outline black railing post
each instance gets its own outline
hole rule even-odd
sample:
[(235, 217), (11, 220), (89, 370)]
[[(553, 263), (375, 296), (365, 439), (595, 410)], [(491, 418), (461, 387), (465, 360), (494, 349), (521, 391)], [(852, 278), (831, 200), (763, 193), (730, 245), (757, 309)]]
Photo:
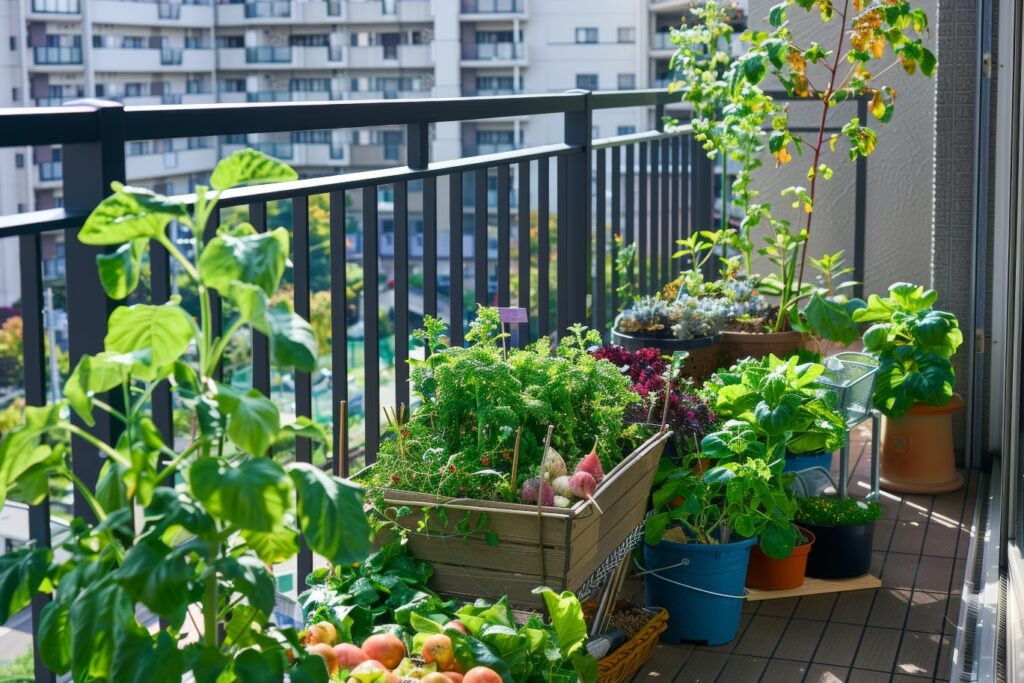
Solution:
[[(19, 237), (23, 334), (23, 358), (25, 397), (26, 405), (41, 406), (46, 404), (46, 368), (43, 337), (44, 332), (43, 311), (42, 255), (40, 234), (29, 234)], [(50, 595), (37, 592), (32, 597), (31, 610), (33, 631), (34, 681), (38, 683), (52, 683), (56, 679), (41, 661), (40, 641), (35, 635), (38, 631), (42, 609), (52, 600)], [(50, 500), (47, 496), (40, 504), (31, 506), (29, 510), (29, 535), (38, 548), (51, 546), (50, 521)]]
[[(853, 277), (855, 284), (853, 288), (853, 295), (862, 299), (864, 295), (866, 231), (867, 170), (868, 159), (864, 156), (857, 156), (855, 172), (855, 216), (854, 220)], [(859, 121), (868, 121), (868, 101), (866, 97), (858, 98), (857, 105)]]
[[(115, 102), (88, 99), (68, 103), (93, 107), (98, 121), (98, 140), (94, 142), (64, 145), (63, 152), (64, 202), (66, 211), (89, 212), (110, 193), (110, 182), (125, 180), (125, 119), (123, 105)], [(107, 318), (115, 306), (107, 297), (97, 274), (96, 257), (102, 250), (80, 243), (77, 237), (78, 228), (70, 228), (65, 234), (69, 358), (72, 369), (83, 355), (98, 353), (103, 350)], [(96, 448), (76, 437), (72, 439), (72, 470), (93, 491), (104, 459)], [(103, 443), (114, 444), (119, 435), (120, 425), (109, 414), (97, 410), (95, 427), (89, 428), (75, 416), (73, 420), (79, 427), (86, 428)], [(91, 521), (96, 520), (86, 501), (76, 488), (73, 507), (75, 515)], [(112, 394), (104, 400), (117, 408), (121, 407), (121, 396)]]
[[(557, 251), (566, 262), (563, 271), (566, 281), (558, 283), (559, 290), (565, 292), (566, 311), (563, 319), (559, 310), (560, 318), (570, 324), (587, 323), (587, 295), (590, 290), (588, 279), (591, 260), (591, 206), (592, 192), (591, 155), (592, 113), (591, 92), (583, 90), (571, 90), (580, 95), (583, 101), (583, 110), (566, 113), (564, 117), (564, 134), (566, 144), (583, 147), (581, 151), (571, 153), (567, 159), (567, 171), (565, 216), (559, 216), (559, 241), (566, 247)], [(558, 329), (559, 336), (564, 333), (564, 329)]]

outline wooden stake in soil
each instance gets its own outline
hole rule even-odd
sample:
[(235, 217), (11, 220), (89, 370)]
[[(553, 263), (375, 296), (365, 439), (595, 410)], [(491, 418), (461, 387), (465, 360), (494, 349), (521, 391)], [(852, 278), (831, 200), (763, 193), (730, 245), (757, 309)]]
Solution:
[(348, 431), (347, 430), (347, 401), (341, 400), (339, 406), (339, 424), (336, 428), (337, 434), (337, 454), (335, 458), (334, 469), (335, 476), (340, 477), (344, 476), (345, 469), (344, 464), (347, 459)]
[(510, 490), (510, 501), (515, 503), (515, 497), (517, 490), (518, 460), (519, 458), (522, 430), (521, 426), (517, 428), (511, 469)]
[[(538, 528), (538, 540), (540, 559), (540, 572), (542, 584), (546, 582), (546, 575), (544, 553), (543, 530), (543, 514), (542, 510), (543, 492), (543, 488), (547, 481), (546, 472), (540, 472), (537, 500)], [(549, 425), (547, 431), (542, 454), (541, 463), (544, 463), (549, 450), (554, 427), (553, 425)]]

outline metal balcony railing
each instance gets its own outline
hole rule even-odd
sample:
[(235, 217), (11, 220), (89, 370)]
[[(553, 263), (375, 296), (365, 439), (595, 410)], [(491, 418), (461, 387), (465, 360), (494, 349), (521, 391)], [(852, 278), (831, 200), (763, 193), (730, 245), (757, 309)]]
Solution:
[(291, 46), (259, 46), (246, 48), (246, 59), (247, 63), (290, 63), (292, 60), (292, 50)]
[(343, 4), (341, 0), (326, 0), (327, 14), (328, 16), (339, 17), (343, 15)]
[(666, 31), (659, 31), (652, 34), (651, 48), (657, 50), (662, 50), (675, 49), (676, 46), (673, 43), (671, 37), (671, 33)]
[(80, 47), (62, 46), (42, 46), (35, 47), (33, 52), (34, 62), (37, 65), (78, 65), (82, 64), (82, 51)]
[(525, 43), (471, 43), (463, 45), (463, 58), (471, 60), (504, 60), (504, 61), (525, 59), (526, 51)]
[(158, 2), (158, 18), (162, 20), (180, 20), (182, 3), (178, 2)]
[(461, 12), (465, 14), (517, 14), (525, 12), (525, 0), (462, 0)]
[(184, 48), (170, 48), (166, 47), (160, 49), (160, 59), (161, 65), (179, 65), (183, 64)]
[[(331, 354), (334, 371), (360, 367), (361, 386), (338, 376), (317, 394), (338, 425), (342, 401), (362, 406), (364, 437), (337, 438), (331, 468), (346, 475), (353, 452), (373, 463), (380, 440), (381, 403), (410, 405), (407, 344), (395, 344), (393, 369), (382, 373), (380, 348), (384, 331), (406, 341), (413, 323), (429, 313), (449, 322), (451, 344), (461, 345), (476, 303), (526, 307), (530, 323), (518, 327), (513, 343), (524, 344), (583, 322), (606, 334), (619, 307), (614, 234), (638, 249), (636, 284), (651, 293), (679, 271), (670, 259), (676, 240), (715, 224), (715, 169), (688, 126), (592, 140), (594, 113), (604, 109), (640, 109), (647, 120), (661, 121), (665, 105), (678, 99), (663, 90), (439, 99), (126, 107), (112, 102), (71, 107), (3, 109), (0, 115), (0, 148), (63, 146), (62, 162), (47, 166), (62, 179), (65, 207), (0, 217), (0, 239), (17, 239), (24, 315), (24, 396), (30, 406), (47, 401), (41, 246), (48, 234), (66, 235), (68, 338), (71, 358), (102, 350), (107, 318), (113, 307), (96, 276), (96, 249), (79, 243), (74, 234), (114, 181), (125, 182), (126, 143), (181, 138), (256, 136), (304, 131), (402, 127), (377, 141), (385, 156), (400, 157), (402, 165), (379, 164), (366, 170), (223, 192), (221, 207), (246, 207), (253, 226), (266, 227), (269, 203), (306, 218), (282, 222), (294, 232), (293, 295), (297, 314), (310, 318), (312, 198), (328, 195), (329, 239), (337, 247), (330, 250)], [(564, 136), (550, 144), (506, 151), (479, 147), (475, 156), (430, 162), (431, 125), (536, 116), (561, 117)], [(166, 302), (176, 281), (165, 250), (152, 249), (146, 302)], [(255, 337), (245, 364), (254, 390), (270, 394), (271, 354), (265, 338)], [(71, 468), (81, 481), (95, 483), (103, 461), (87, 441), (71, 443)], [(152, 419), (167, 438), (174, 433), (175, 409), (171, 387), (164, 383), (151, 397)], [(393, 281), (383, 297), (378, 287), (365, 287), (355, 301), (345, 287), (346, 259), (358, 259), (366, 283)], [(314, 377), (294, 374), (295, 415), (313, 417)], [(49, 505), (32, 508), (30, 535), (37, 544), (48, 544)], [(866, 208), (862, 195), (856, 203), (854, 253), (863, 256)], [(286, 160), (294, 153), (292, 143), (269, 141), (252, 145)], [(348, 310), (364, 311), (360, 340), (348, 338)], [(116, 428), (104, 412), (91, 431), (102, 440)], [(308, 440), (297, 439), (293, 457), (310, 463), (312, 454)], [(331, 141), (331, 159), (366, 147)], [(309, 549), (299, 553), (297, 575), (304, 578), (312, 569)], [(73, 514), (91, 518), (87, 501), (76, 495)], [(381, 259), (385, 217), (394, 249)], [(32, 623), (38, 625), (45, 600), (34, 601)], [(411, 291), (409, 272), (422, 275), (422, 285)], [(382, 375), (395, 381), (382, 391)], [(35, 680), (53, 680), (41, 669)], [(857, 101), (865, 120), (867, 101)]]
[(292, 4), (290, 0), (257, 0), (256, 2), (245, 2), (245, 18), (286, 18), (291, 17), (292, 11)]
[(31, 10), (35, 13), (60, 14), (77, 14), (81, 12), (79, 0), (32, 0)]

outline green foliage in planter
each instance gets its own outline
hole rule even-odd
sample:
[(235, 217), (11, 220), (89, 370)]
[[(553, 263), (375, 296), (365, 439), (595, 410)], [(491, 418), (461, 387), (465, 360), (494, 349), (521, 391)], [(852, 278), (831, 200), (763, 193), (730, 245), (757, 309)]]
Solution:
[(839, 279), (853, 272), (854, 268), (846, 266), (842, 251), (824, 254), (820, 259), (811, 258), (812, 265), (819, 273), (821, 285), (814, 290), (803, 309), (791, 308), (789, 314), (790, 327), (794, 330), (808, 334), (817, 339), (822, 339), (844, 344), (850, 344), (862, 335), (860, 325), (853, 319), (853, 313), (867, 305), (862, 299), (846, 297), (841, 291), (858, 284), (851, 280), (839, 281)]
[(952, 396), (955, 386), (955, 373), (950, 360), (964, 340), (957, 319), (952, 313), (934, 310), (933, 306), (938, 296), (937, 291), (906, 283), (896, 283), (890, 286), (888, 298), (870, 295), (866, 308), (855, 311), (852, 318), (857, 322), (874, 323), (863, 335), (865, 350), (878, 356), (879, 360), (874, 396), (875, 406), (887, 416), (898, 417), (906, 414), (915, 402), (939, 406), (946, 404)]
[[(118, 305), (109, 318), (103, 352), (82, 357), (64, 387), (64, 400), (54, 405), (25, 408), (25, 422), (0, 440), (0, 504), (7, 498), (42, 504), (51, 477), (69, 478), (91, 509), (95, 523), (75, 518), (59, 551), (29, 545), (0, 556), (0, 623), (27, 605), (36, 591), (55, 592), (37, 627), (44, 663), (75, 680), (147, 680), (180, 682), (187, 671), (198, 680), (327, 681), (327, 672), (320, 658), (307, 658), (294, 630), (276, 628), (271, 621), (276, 583), (268, 566), (295, 557), (301, 541), (338, 565), (362, 560), (369, 549), (370, 529), (358, 487), (304, 463), (280, 464), (270, 455), (274, 445), (298, 435), (327, 445), (324, 431), (305, 418), (284, 426), (276, 403), (254, 391), (242, 393), (214, 379), (231, 340), (249, 327), (267, 335), (276, 365), (308, 372), (316, 369), (317, 343), (311, 327), (285, 303), (270, 304), (288, 266), (289, 234), (283, 227), (260, 234), (247, 224), (225, 224), (207, 242), (205, 230), (223, 192), (235, 186), (297, 178), (291, 167), (247, 148), (218, 163), (209, 187), (197, 187), (194, 205), (121, 184), (88, 217), (78, 235), (85, 244), (114, 248), (96, 257), (100, 278), (110, 298), (125, 299), (137, 288), (143, 251), (154, 242), (174, 258), (197, 288), (200, 314), (198, 322), (175, 299), (163, 304)], [(195, 430), (186, 440), (167, 442), (149, 415), (151, 395), (163, 383), (169, 384), (181, 406), (196, 415)], [(74, 436), (100, 451), (105, 460), (94, 491), (74, 474), (63, 438)], [(108, 414), (121, 432), (115, 443), (104, 443), (69, 418), (71, 412), (91, 426), (97, 412)], [(203, 621), (201, 641), (180, 648), (188, 606), (199, 603)], [(191, 231), (195, 253), (188, 257), (167, 234), (171, 220)], [(210, 303), (214, 290), (220, 295), (227, 318), (224, 336), (215, 336)], [(135, 618), (142, 605), (166, 623), (153, 634)]]
[(816, 388), (815, 382), (825, 371), (824, 366), (817, 363), (801, 363), (795, 357), (785, 361), (771, 355), (761, 359), (744, 359), (727, 370), (717, 373), (705, 385), (704, 392), (712, 408), (720, 418), (744, 420), (756, 430), (759, 439), (771, 450), (783, 444), (789, 453), (802, 454), (824, 451), (831, 452), (842, 446), (845, 438), (845, 423), (835, 410), (833, 393)]
[(799, 523), (836, 527), (866, 524), (876, 521), (881, 515), (881, 507), (875, 501), (864, 501), (852, 498), (842, 499), (822, 496), (809, 498), (799, 499), (796, 520)]
[[(412, 360), (411, 385), (422, 403), (410, 418), (391, 421), (375, 467), (365, 476), (368, 485), (450, 496), (508, 500), (524, 480), (538, 474), (547, 425), (555, 425), (552, 445), (570, 464), (583, 457), (598, 440), (597, 451), (605, 473), (621, 460), (624, 453), (638, 442), (639, 426), (624, 427), (624, 412), (637, 398), (629, 389), (629, 380), (610, 362), (593, 358), (586, 350), (601, 343), (598, 332), (574, 325), (552, 353), (549, 339), (543, 338), (523, 349), (508, 348), (497, 310), (482, 307), (467, 336), (470, 347), (449, 347), (443, 338), (444, 322), (427, 316), (424, 329), (416, 334), (431, 352), (424, 361)], [(510, 482), (512, 459), (518, 430), (521, 434), (517, 481)]]

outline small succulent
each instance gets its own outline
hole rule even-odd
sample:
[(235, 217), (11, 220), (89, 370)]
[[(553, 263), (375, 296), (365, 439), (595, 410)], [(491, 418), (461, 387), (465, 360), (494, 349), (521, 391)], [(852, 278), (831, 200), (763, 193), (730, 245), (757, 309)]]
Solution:
[(761, 317), (767, 315), (771, 309), (771, 305), (766, 298), (758, 292), (756, 279), (740, 278), (728, 278), (722, 281), (722, 287), (723, 293), (730, 303), (730, 309), (728, 317), (733, 319), (744, 317)]
[(681, 320), (682, 312), (676, 304), (658, 295), (641, 297), (629, 308), (621, 312), (617, 317), (615, 323), (615, 330), (626, 333), (666, 334)]
[(712, 336), (719, 333), (730, 313), (730, 303), (727, 299), (716, 297), (695, 297), (686, 294), (682, 294), (676, 301), (676, 305), (681, 312), (681, 319), (671, 328), (677, 339), (686, 340), (701, 337)]

